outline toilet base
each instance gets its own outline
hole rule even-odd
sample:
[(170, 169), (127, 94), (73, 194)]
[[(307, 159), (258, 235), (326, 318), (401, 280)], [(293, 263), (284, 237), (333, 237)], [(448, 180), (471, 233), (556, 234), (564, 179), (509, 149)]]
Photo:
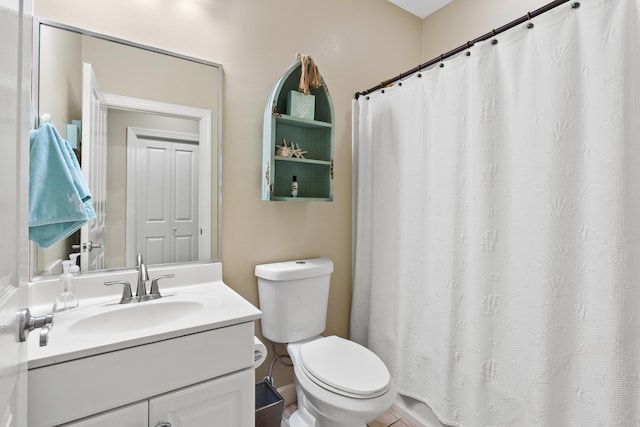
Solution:
[(293, 412), (288, 421), (289, 427), (315, 427), (315, 420), (306, 410), (304, 411), (300, 408)]
[(340, 422), (322, 417), (316, 418), (302, 405), (298, 401), (298, 409), (294, 411), (288, 420), (289, 427), (367, 427), (366, 422), (355, 424), (351, 421), (345, 424), (344, 422)]
[(307, 411), (303, 409), (297, 409), (291, 416), (288, 420), (289, 427), (367, 427), (366, 423), (359, 425), (354, 425), (350, 422), (348, 425), (341, 423), (335, 423), (330, 420), (326, 420), (325, 422), (319, 422)]

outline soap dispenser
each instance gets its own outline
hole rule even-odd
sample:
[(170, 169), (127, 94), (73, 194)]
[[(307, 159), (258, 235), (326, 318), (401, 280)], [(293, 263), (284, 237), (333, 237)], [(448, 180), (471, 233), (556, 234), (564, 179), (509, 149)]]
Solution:
[(73, 274), (74, 278), (79, 271), (80, 271), (80, 267), (78, 266), (78, 262), (77, 260), (81, 253), (73, 253), (69, 255), (69, 260), (71, 261), (70, 272)]
[(72, 269), (73, 262), (69, 260), (62, 261), (63, 272), (59, 277), (59, 290), (56, 296), (53, 308), (53, 312), (59, 312), (69, 310), (78, 307), (79, 303), (74, 287)]

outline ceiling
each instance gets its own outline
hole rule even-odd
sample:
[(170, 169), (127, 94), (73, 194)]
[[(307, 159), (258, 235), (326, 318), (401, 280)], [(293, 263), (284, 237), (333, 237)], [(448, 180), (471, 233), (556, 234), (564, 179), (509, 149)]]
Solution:
[(444, 6), (453, 0), (387, 0), (400, 7), (417, 16), (422, 19)]

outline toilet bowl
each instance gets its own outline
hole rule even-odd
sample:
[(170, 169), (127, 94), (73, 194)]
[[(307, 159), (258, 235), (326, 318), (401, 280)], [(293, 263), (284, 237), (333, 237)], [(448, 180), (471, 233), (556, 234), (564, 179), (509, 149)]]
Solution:
[(313, 338), (305, 341), (287, 344), (287, 349), (294, 365), (294, 376), (298, 393), (298, 409), (289, 420), (290, 427), (365, 427), (366, 423), (376, 418), (392, 405), (397, 395), (395, 386), (384, 363), (372, 352), (356, 343), (334, 336)]
[(326, 327), (326, 320), (330, 279), (334, 264), (326, 258), (312, 259), (259, 265), (254, 269), (258, 280), (260, 307), (262, 311), (262, 332), (264, 337), (276, 343), (287, 343), (287, 349), (293, 363), (298, 408), (289, 419), (290, 427), (365, 427), (366, 423), (376, 418), (392, 405), (398, 395), (386, 365), (373, 352), (357, 343), (335, 336), (321, 336)]

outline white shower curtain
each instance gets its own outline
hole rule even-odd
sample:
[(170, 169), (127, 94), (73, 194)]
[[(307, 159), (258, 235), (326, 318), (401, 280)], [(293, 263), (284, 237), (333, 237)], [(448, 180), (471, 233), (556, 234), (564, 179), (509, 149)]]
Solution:
[(584, 0), (577, 9), (569, 2), (532, 20), (532, 30), (522, 25), (495, 37), (498, 43), (484, 42), (436, 67), (354, 102), (354, 157), (355, 205), (354, 282), (351, 337), (375, 351), (387, 364), (401, 393), (427, 403), (444, 423), (459, 426), (640, 426), (640, 0)]

